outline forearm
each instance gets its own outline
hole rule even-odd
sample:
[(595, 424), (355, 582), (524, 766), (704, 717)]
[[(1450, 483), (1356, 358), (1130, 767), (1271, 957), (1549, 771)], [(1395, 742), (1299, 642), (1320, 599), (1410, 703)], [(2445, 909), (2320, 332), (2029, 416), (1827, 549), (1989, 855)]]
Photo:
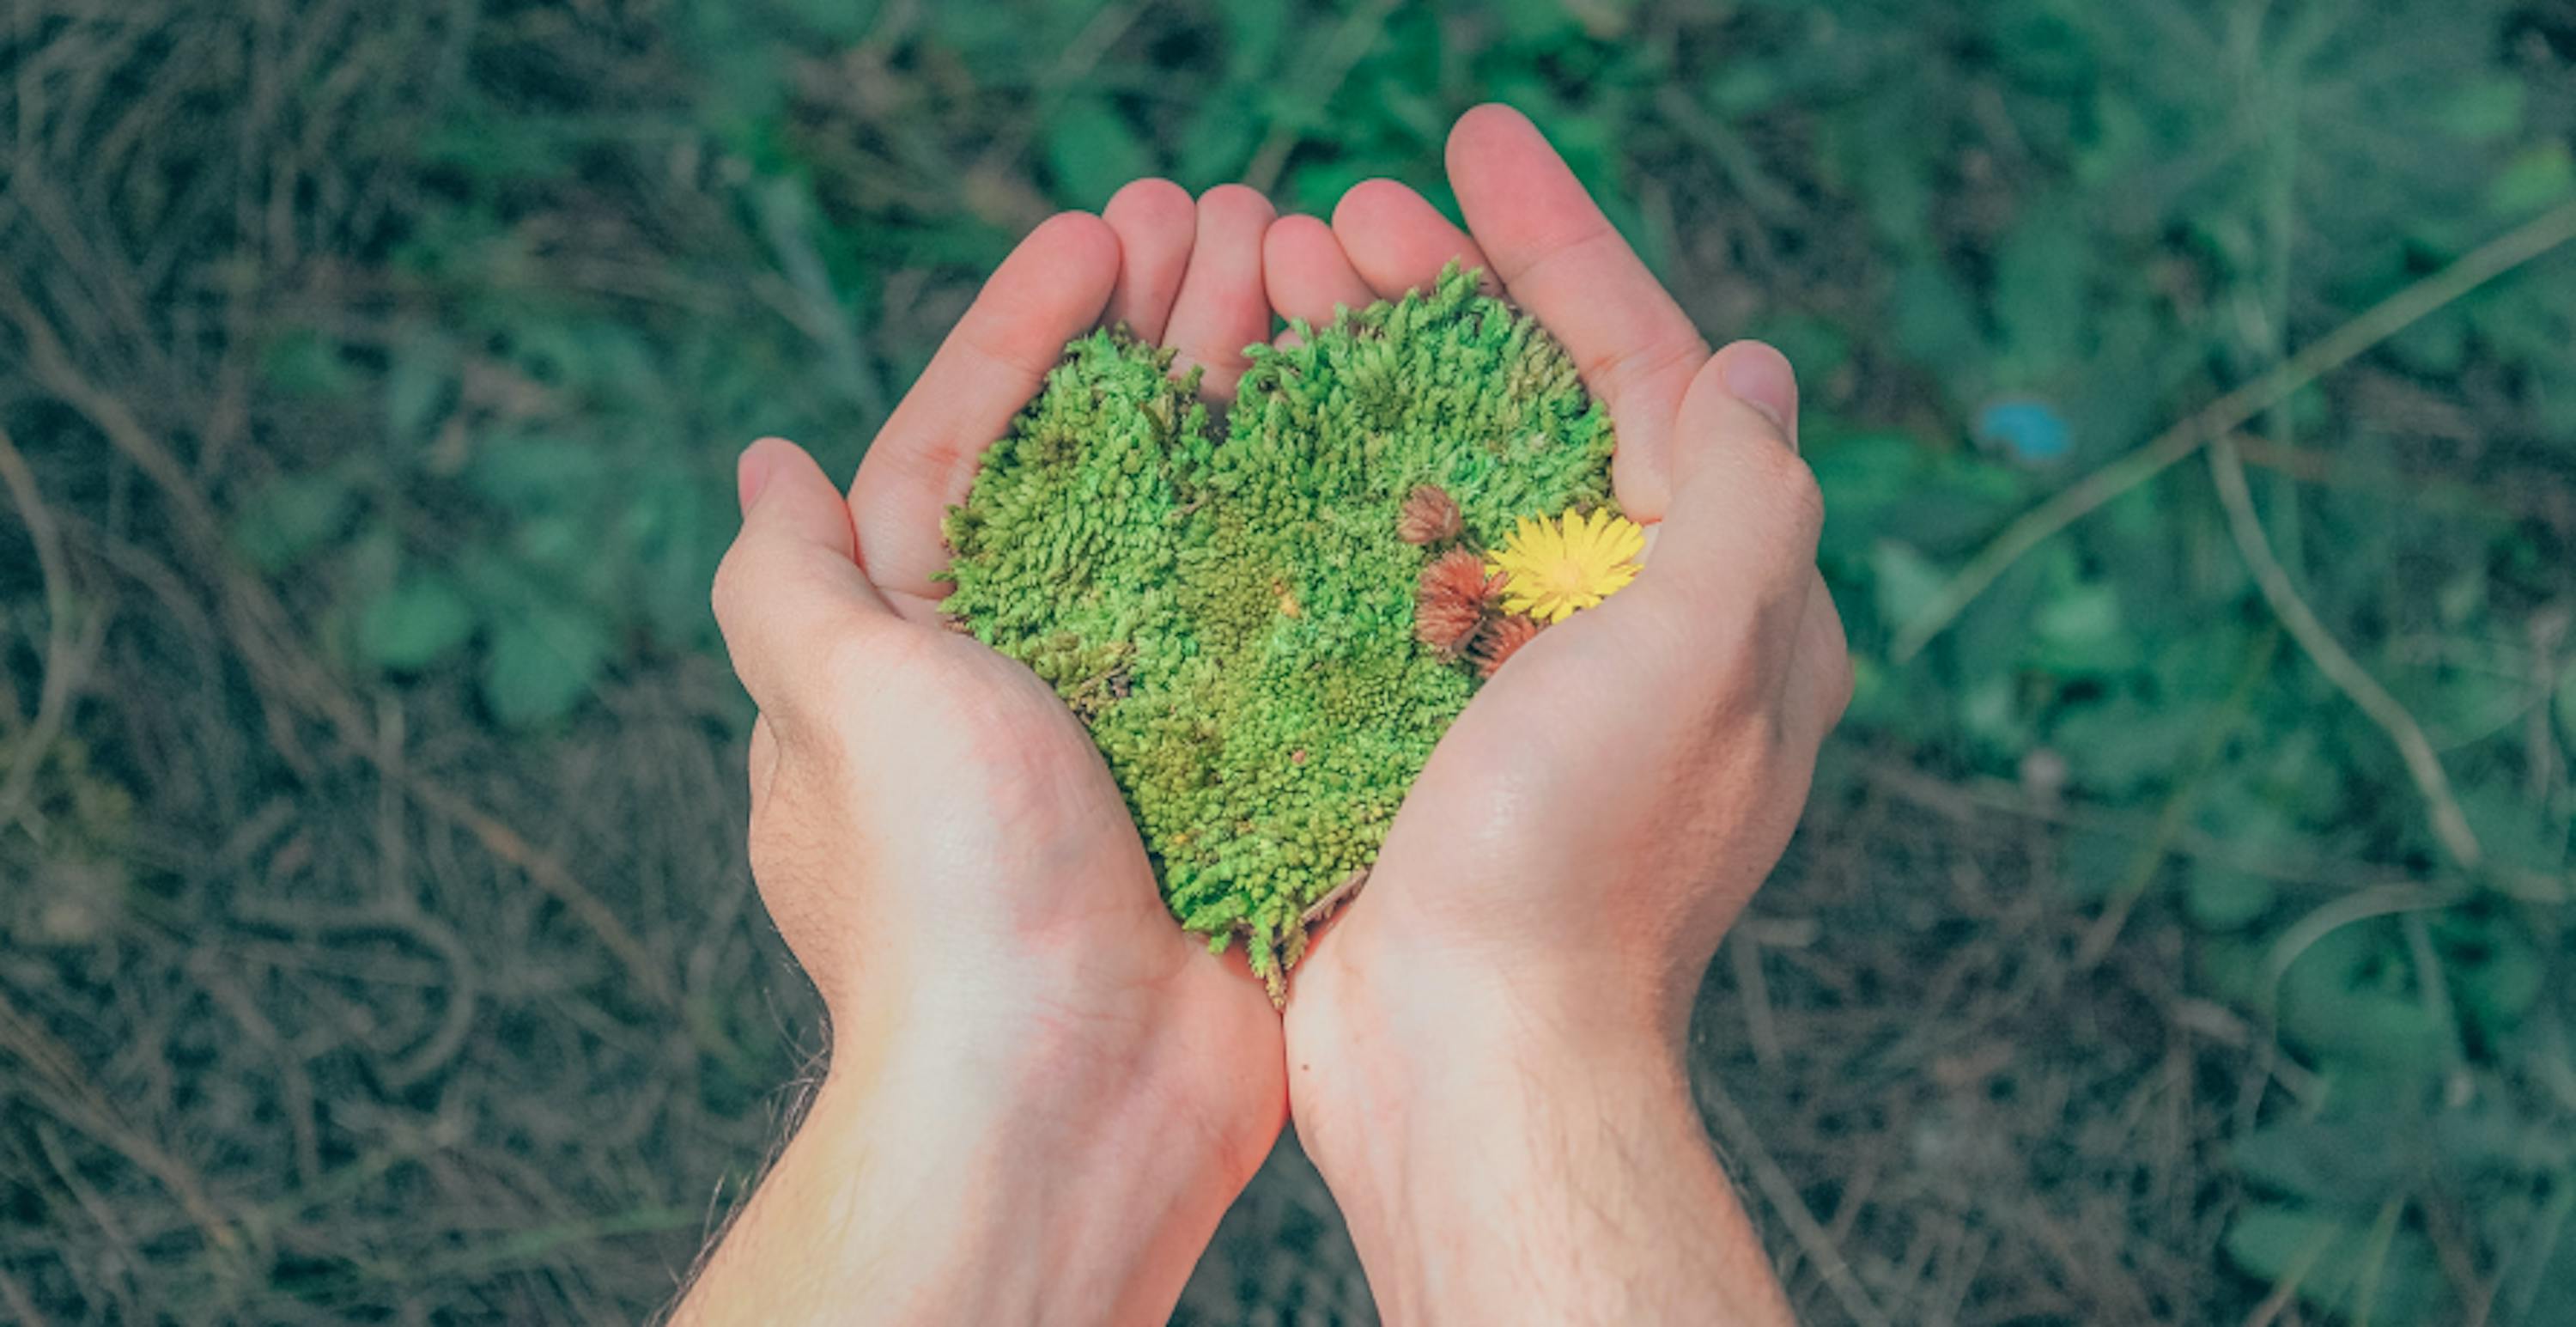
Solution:
[(1414, 1049), (1409, 1056), (1358, 1054), (1343, 1062), (1340, 1107), (1329, 1113), (1343, 1136), (1307, 1140), (1345, 1213), (1382, 1312), (1391, 1324), (1522, 1321), (1768, 1324), (1792, 1321), (1766, 1257), (1707, 1139), (1676, 1057), (1651, 1037), (1562, 1036), (1508, 1019), (1492, 1034), (1460, 1034), (1477, 1016), (1465, 1015), (1442, 1035), (1380, 1025), (1350, 1035)]
[(999, 1111), (986, 1101), (919, 1099), (884, 1084), (830, 1081), (820, 1090), (796, 1135), (724, 1238), (673, 1317), (674, 1324), (937, 1323), (971, 1321), (1080, 1324), (1158, 1321), (1166, 1315), (1231, 1197), (1168, 1128), (1150, 1126), (1140, 1113), (1073, 1124), (1046, 1104)]

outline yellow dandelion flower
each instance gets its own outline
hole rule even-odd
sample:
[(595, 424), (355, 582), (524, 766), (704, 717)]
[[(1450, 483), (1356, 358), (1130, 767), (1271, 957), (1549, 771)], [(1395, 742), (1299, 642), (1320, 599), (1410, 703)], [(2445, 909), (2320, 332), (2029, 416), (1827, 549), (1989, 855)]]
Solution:
[(1502, 549), (1489, 558), (1487, 571), (1505, 576), (1502, 593), (1505, 611), (1552, 623), (1597, 604), (1635, 579), (1644, 547), (1644, 532), (1637, 523), (1597, 508), (1587, 517), (1571, 509), (1558, 521), (1544, 516), (1522, 518)]

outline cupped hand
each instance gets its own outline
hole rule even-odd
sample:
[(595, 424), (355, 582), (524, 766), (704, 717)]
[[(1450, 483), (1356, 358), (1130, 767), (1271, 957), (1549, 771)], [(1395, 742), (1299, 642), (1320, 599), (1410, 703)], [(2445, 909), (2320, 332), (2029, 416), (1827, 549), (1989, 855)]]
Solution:
[(1721, 937), (1781, 854), (1804, 803), (1818, 746), (1846, 703), (1851, 680), (1838, 617), (1814, 564), (1822, 503), (1796, 448), (1796, 388), (1787, 362), (1769, 346), (1744, 341), (1714, 353), (1526, 118), (1492, 105), (1465, 115), (1449, 139), (1448, 171), (1470, 230), (1462, 233), (1410, 189), (1381, 180), (1354, 187), (1326, 223), (1283, 218), (1266, 240), (1267, 290), (1281, 314), (1324, 323), (1335, 310), (1426, 284), (1452, 259), (1476, 268), (1559, 338), (1614, 418), (1614, 486), (1623, 511), (1650, 529), (1646, 567), (1629, 588), (1545, 631), (1511, 657), (1444, 736), (1399, 811), (1362, 895), (1316, 943), (1299, 972), (1287, 1019), (1293, 1117), (1367, 1248), (1388, 1172), (1423, 1169), (1385, 1136), (1445, 1111), (1412, 1141), (1462, 1136), (1461, 1121), (1500, 1103), (1440, 1096), (1436, 1083), (1494, 1088), (1513, 1059), (1570, 1080), (1612, 1065), (1678, 1083), (1680, 1050), (1696, 988)]
[[(1271, 207), (1249, 189), (1222, 188), (1195, 202), (1174, 185), (1150, 180), (1124, 189), (1100, 217), (1069, 212), (1039, 226), (996, 272), (869, 449), (846, 499), (802, 450), (775, 439), (754, 445), (739, 464), (744, 527), (718, 575), (715, 606), (737, 670), (760, 710), (751, 745), (751, 862), (764, 903), (830, 1009), (832, 1061), (822, 1095), (862, 1102), (884, 1145), (872, 1172), (920, 1170), (924, 1181), (1016, 1167), (1033, 1186), (1125, 1214), (1057, 1213), (1059, 1238), (1158, 1239), (1145, 1287), (1108, 1286), (1121, 1319), (1163, 1311), (1221, 1212), (1268, 1152), (1286, 1113), (1280, 1024), (1259, 983), (1182, 932), (1165, 909), (1130, 814), (1086, 731), (1027, 668), (940, 621), (941, 517), (966, 495), (982, 451), (1037, 392), (1068, 340), (1101, 322), (1120, 322), (1205, 370), (1207, 391), (1225, 394), (1270, 323), (1259, 261)], [(1074, 1269), (1056, 1265), (1057, 1293), (1084, 1295)]]

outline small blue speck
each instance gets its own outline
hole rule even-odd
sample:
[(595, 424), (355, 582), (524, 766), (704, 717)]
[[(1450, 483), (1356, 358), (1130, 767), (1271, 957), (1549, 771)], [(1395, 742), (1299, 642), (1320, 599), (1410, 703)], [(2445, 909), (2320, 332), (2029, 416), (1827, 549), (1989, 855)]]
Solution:
[(2072, 448), (2070, 425), (2051, 405), (2032, 398), (2012, 398), (1991, 402), (1978, 413), (1973, 432), (1980, 445), (2006, 453), (2011, 459), (2026, 464), (2048, 464), (2064, 459)]

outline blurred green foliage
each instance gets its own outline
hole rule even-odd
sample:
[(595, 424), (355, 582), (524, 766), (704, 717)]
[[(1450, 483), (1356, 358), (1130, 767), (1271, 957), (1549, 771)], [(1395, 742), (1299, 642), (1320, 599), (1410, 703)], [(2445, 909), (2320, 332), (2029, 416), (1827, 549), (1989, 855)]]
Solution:
[[(317, 122), (342, 105), (329, 172), (277, 220), (204, 242), (204, 287), (155, 293), (181, 311), (257, 250), (299, 283), (244, 308), (259, 431), (217, 467), (212, 425), (180, 418), (240, 568), (278, 586), (339, 677), (537, 750), (580, 726), (621, 682), (715, 649), (704, 591), (730, 529), (731, 448), (763, 432), (799, 437), (844, 474), (982, 273), (1034, 219), (1154, 171), (1196, 187), (1245, 178), (1293, 209), (1324, 211), (1349, 183), (1392, 174), (1444, 202), (1439, 143), (1457, 110), (1493, 98), (1530, 111), (1714, 339), (1760, 334), (1790, 350), (1808, 390), (1804, 440), (1832, 511), (1821, 556), (1859, 656), (1860, 695), (1819, 787), (1823, 807), (1887, 764), (1927, 773), (2052, 825), (2062, 885), (2102, 913), (2105, 945), (2154, 915), (2182, 919), (2193, 987), (2277, 1046), (2282, 1068), (2245, 1101), (2225, 1183), (2202, 1195), (2234, 1271), (2184, 1318), (2235, 1317), (2277, 1291), (2323, 1321), (2547, 1323), (2576, 1314), (2576, 1118), (2567, 891), (2576, 880), (2576, 264), (2559, 252), (2450, 302), (2247, 427), (2263, 528), (2305, 604), (2428, 735), (2487, 860), (2471, 867), (2446, 849), (2391, 738), (2323, 675), (2265, 598), (2198, 458), (2135, 486), (2020, 559), (1915, 659), (1895, 661), (1889, 642), (2008, 521), (2485, 240), (2576, 200), (2576, 16), (2523, 0), (1574, 1), (920, 4), (769, 0), (554, 4), (487, 0), (308, 34), (334, 53), (285, 90)], [(33, 796), (87, 858), (129, 821), (112, 769), (67, 738), (36, 767)], [(110, 511), (112, 483), (13, 387), (10, 425), (70, 501)], [(171, 268), (142, 232), (190, 205), (184, 169), (163, 161), (124, 178), (138, 281)], [(13, 677), (36, 675), (38, 585), (15, 561), (1, 578)], [(0, 212), (16, 270), (78, 282), (57, 229)], [(97, 35), (64, 14), (5, 39), (16, 62)], [(197, 111), (246, 118), (263, 102), (217, 81)], [(71, 313), (109, 284), (38, 289), (31, 306)]]

